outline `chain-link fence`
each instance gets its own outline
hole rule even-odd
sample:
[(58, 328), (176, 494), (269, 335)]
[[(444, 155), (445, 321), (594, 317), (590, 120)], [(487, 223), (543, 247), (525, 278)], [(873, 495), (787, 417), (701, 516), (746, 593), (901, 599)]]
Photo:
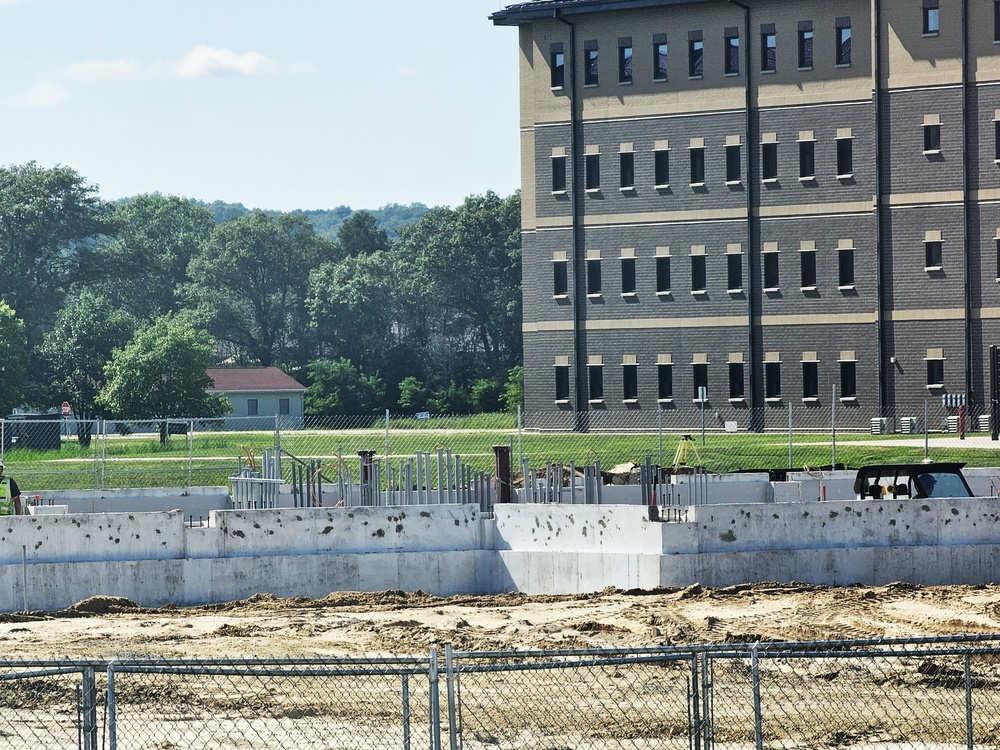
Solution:
[(362, 451), (384, 464), (382, 489), (405, 482), (416, 487), (417, 476), (407, 477), (407, 460), (422, 456), (448, 455), (473, 472), (494, 472), (494, 446), (508, 446), (515, 474), (522, 471), (525, 460), (533, 470), (551, 463), (600, 466), (603, 471), (623, 463), (641, 464), (648, 456), (657, 465), (669, 467), (677, 462), (683, 449), (685, 465), (700, 465), (713, 472), (819, 467), (841, 464), (850, 468), (883, 461), (958, 460), (977, 466), (994, 466), (999, 462), (988, 413), (928, 401), (904, 414), (887, 417), (842, 406), (831, 408), (787, 404), (767, 406), (766, 430), (750, 433), (745, 423), (705, 407), (679, 414), (670, 410), (638, 411), (509, 413), (456, 416), (424, 415), (410, 416), (267, 417), (104, 422), (63, 419), (0, 420), (7, 471), (26, 490), (223, 486), (246, 465), (255, 463), (265, 449), (278, 449), (292, 460), (281, 464), (287, 482), (296, 463), (341, 468), (357, 461)]
[(219, 748), (465, 749), (606, 748), (699, 750), (802, 747), (947, 748), (994, 746), (1000, 741), (1000, 635), (935, 639), (751, 644), (637, 649), (494, 652), (432, 652), (426, 657), (178, 661), (120, 659), (112, 661), (0, 662), (0, 737), (11, 750), (162, 748), (176, 750)]

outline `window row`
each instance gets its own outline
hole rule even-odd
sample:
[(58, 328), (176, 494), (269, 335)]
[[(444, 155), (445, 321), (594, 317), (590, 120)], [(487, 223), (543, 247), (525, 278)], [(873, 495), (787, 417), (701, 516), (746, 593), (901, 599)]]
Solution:
[[(835, 174), (838, 179), (854, 179), (854, 137), (852, 128), (838, 128), (835, 137)], [(799, 181), (813, 182), (817, 176), (816, 139), (815, 131), (800, 131), (796, 143)], [(776, 133), (763, 133), (761, 144), (761, 181), (776, 182), (780, 173), (779, 150), (780, 144)], [(654, 142), (652, 165), (653, 187), (660, 189), (670, 188), (671, 180), (671, 149), (668, 139)], [(705, 138), (690, 138), (687, 163), (690, 187), (702, 187), (707, 183)], [(619, 145), (618, 162), (618, 187), (625, 192), (636, 188), (636, 152), (633, 142)], [(742, 179), (742, 145), (740, 136), (727, 136), (725, 146), (725, 182), (729, 185), (739, 184)], [(584, 161), (584, 186), (587, 191), (597, 192), (602, 189), (602, 154), (599, 145), (586, 146)], [(941, 115), (924, 115), (922, 127), (923, 153), (931, 158), (942, 153)], [(554, 147), (551, 156), (551, 187), (553, 194), (562, 195), (567, 191), (568, 157), (565, 147)], [(1000, 165), (1000, 109), (994, 114), (994, 162)]]
[[(690, 380), (686, 383), (676, 381), (672, 356), (660, 354), (656, 366), (656, 386), (657, 398), (660, 403), (672, 403), (675, 398), (675, 384), (681, 394), (686, 387), (694, 403), (700, 403), (710, 400), (708, 355), (695, 355), (690, 367)], [(819, 401), (820, 362), (815, 352), (804, 352), (800, 361), (801, 385), (799, 392), (804, 401)], [(857, 360), (853, 351), (844, 351), (836, 363), (839, 377), (837, 392), (840, 400), (852, 400), (857, 398)], [(727, 366), (728, 378), (728, 401), (735, 403), (745, 402), (746, 398), (746, 377), (744, 357), (738, 353), (729, 355)], [(769, 353), (764, 363), (765, 399), (774, 401), (782, 399), (781, 361), (778, 353)], [(600, 356), (590, 358), (587, 367), (587, 395), (590, 403), (601, 403), (605, 400), (604, 377), (605, 367)], [(639, 367), (636, 356), (625, 356), (622, 366), (622, 401), (626, 403), (638, 402), (639, 390)], [(567, 403), (570, 396), (570, 368), (566, 358), (558, 358), (554, 367), (556, 403)], [(928, 382), (931, 377), (930, 363), (943, 364), (943, 359), (928, 359)], [(940, 381), (943, 385), (943, 366)]]
[[(653, 81), (662, 82), (669, 80), (671, 59), (667, 33), (653, 34), (649, 57), (643, 65), (648, 66)], [(721, 53), (718, 62), (724, 75), (739, 75), (741, 65), (741, 39), (738, 27), (725, 27), (721, 41)], [(687, 32), (685, 65), (688, 79), (701, 79), (706, 69), (705, 37), (703, 30), (691, 30)], [(852, 30), (850, 17), (836, 18), (835, 28), (830, 36), (834, 64), (838, 66), (850, 66), (852, 58)], [(631, 37), (620, 37), (617, 42), (617, 83), (627, 85), (634, 81), (636, 56), (643, 57), (644, 53), (637, 53)], [(813, 70), (815, 60), (814, 47), (815, 34), (812, 21), (799, 21), (797, 27), (797, 66), (800, 71)], [(760, 50), (759, 63), (761, 72), (776, 72), (778, 63), (778, 39), (774, 23), (760, 25)], [(598, 40), (586, 40), (584, 44), (583, 69), (584, 86), (597, 87), (601, 79), (601, 58)], [(558, 42), (550, 45), (550, 87), (556, 91), (566, 86), (566, 56), (564, 43)]]
[[(817, 267), (818, 251), (815, 242), (807, 241), (801, 243), (798, 254), (800, 268), (799, 279), (801, 291), (816, 291), (818, 282)], [(837, 285), (840, 290), (853, 290), (855, 282), (855, 249), (851, 240), (840, 240), (837, 249)], [(726, 253), (726, 291), (735, 294), (744, 292), (744, 255), (741, 244), (736, 243), (728, 246)], [(709, 279), (705, 246), (693, 246), (689, 257), (692, 294), (707, 293)], [(780, 270), (777, 243), (765, 243), (762, 254), (763, 286), (765, 292), (777, 292), (780, 287)], [(649, 260), (636, 258), (635, 249), (623, 249), (620, 259), (620, 292), (622, 296), (637, 296), (637, 262)], [(670, 295), (672, 291), (672, 256), (669, 248), (657, 248), (653, 261), (655, 265), (655, 290), (658, 295)], [(586, 262), (586, 289), (588, 297), (601, 297), (604, 292), (602, 265), (607, 260), (600, 258), (600, 251), (588, 251)], [(569, 261), (567, 252), (558, 252), (553, 255), (553, 297), (560, 300), (569, 296)], [(998, 248), (998, 264), (1000, 264), (1000, 248)], [(939, 254), (941, 242), (936, 245)]]

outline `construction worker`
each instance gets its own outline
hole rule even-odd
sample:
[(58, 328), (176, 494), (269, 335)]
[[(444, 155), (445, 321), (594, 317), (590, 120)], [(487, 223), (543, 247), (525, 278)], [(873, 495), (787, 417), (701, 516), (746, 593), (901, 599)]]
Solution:
[(21, 515), (21, 506), (20, 491), (17, 484), (13, 479), (4, 476), (4, 463), (2, 458), (0, 458), (0, 515)]

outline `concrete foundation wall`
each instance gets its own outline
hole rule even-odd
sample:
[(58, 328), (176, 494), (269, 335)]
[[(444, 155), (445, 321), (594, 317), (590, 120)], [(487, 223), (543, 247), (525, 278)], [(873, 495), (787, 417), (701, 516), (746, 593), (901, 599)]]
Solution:
[[(796, 495), (792, 502), (713, 503), (671, 508), (671, 522), (650, 521), (647, 507), (638, 504), (580, 505), (550, 503), (497, 505), (493, 518), (484, 519), (475, 505), (211, 511), (205, 524), (191, 526), (182, 512), (98, 513), (5, 517), (0, 522), (0, 610), (58, 609), (93, 595), (125, 596), (143, 605), (188, 605), (244, 598), (256, 593), (318, 597), (340, 590), (421, 590), (440, 595), (518, 590), (528, 593), (587, 593), (613, 586), (624, 589), (701, 584), (719, 586), (765, 580), (831, 584), (908, 582), (921, 585), (994, 582), (1000, 557), (1000, 505), (995, 498), (818, 501), (804, 481), (796, 491), (775, 490), (775, 497)], [(729, 484), (731, 498), (762, 497), (759, 480)], [(846, 476), (823, 479), (842, 487)]]

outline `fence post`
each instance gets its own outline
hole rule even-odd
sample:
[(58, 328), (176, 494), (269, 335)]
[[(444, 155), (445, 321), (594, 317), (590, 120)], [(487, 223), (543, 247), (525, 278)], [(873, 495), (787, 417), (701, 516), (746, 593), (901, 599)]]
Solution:
[(971, 656), (968, 650), (964, 655), (965, 706), (966, 716), (966, 738), (967, 750), (973, 750), (974, 746), (973, 733), (973, 714), (972, 691), (971, 666)]
[(701, 734), (702, 730), (701, 721), (701, 699), (698, 674), (698, 659), (697, 654), (692, 654), (691, 659), (691, 702), (692, 718), (693, 750), (701, 750)]
[(924, 449), (924, 461), (927, 462), (929, 454), (929, 417), (928, 400), (925, 398), (924, 419), (925, 436)]
[(107, 724), (108, 746), (109, 750), (117, 750), (116, 706), (115, 682), (114, 677), (114, 665), (109, 663), (107, 671)]
[(194, 419), (189, 419), (188, 430), (188, 448), (189, 452), (188, 461), (188, 488), (190, 489), (193, 485), (193, 474), (194, 432), (194, 427), (195, 423)]
[(658, 460), (657, 465), (662, 467), (663, 463), (663, 410), (662, 406), (658, 406)]
[(390, 413), (389, 409), (385, 409), (385, 450), (386, 462), (389, 458), (390, 438)]
[(790, 400), (787, 404), (788, 420), (788, 463), (787, 465), (789, 469), (793, 468), (793, 432), (792, 409), (792, 404)]
[(831, 467), (836, 467), (836, 424), (835, 420), (836, 408), (836, 386), (835, 384), (831, 386)]
[(83, 750), (98, 750), (96, 684), (95, 667), (89, 666), (84, 668), (82, 674), (81, 707)]
[(763, 750), (763, 740), (762, 717), (759, 661), (758, 644), (754, 643), (751, 647), (751, 666), (753, 701), (755, 742), (756, 750)]
[(710, 675), (710, 661), (708, 657), (708, 653), (703, 651), (701, 654), (702, 676), (702, 711), (703, 715), (702, 722), (703, 731), (702, 735), (703, 741), (703, 750), (712, 750), (713, 735), (712, 726), (713, 719), (711, 711), (712, 703), (711, 699), (712, 681)]
[(409, 675), (404, 673), (401, 678), (402, 702), (403, 740), (403, 750), (410, 750), (410, 704)]
[(522, 433), (523, 429), (522, 416), (522, 406), (519, 404), (517, 408), (517, 429), (518, 433), (517, 454), (517, 462), (519, 466), (522, 459)]
[(449, 741), (449, 746), (450, 750), (458, 750), (458, 722), (456, 701), (455, 676), (452, 645), (450, 643), (445, 645), (446, 683), (448, 711)]
[(430, 740), (431, 750), (441, 750), (439, 684), (438, 649), (433, 647), (430, 651), (429, 670), (429, 708)]

